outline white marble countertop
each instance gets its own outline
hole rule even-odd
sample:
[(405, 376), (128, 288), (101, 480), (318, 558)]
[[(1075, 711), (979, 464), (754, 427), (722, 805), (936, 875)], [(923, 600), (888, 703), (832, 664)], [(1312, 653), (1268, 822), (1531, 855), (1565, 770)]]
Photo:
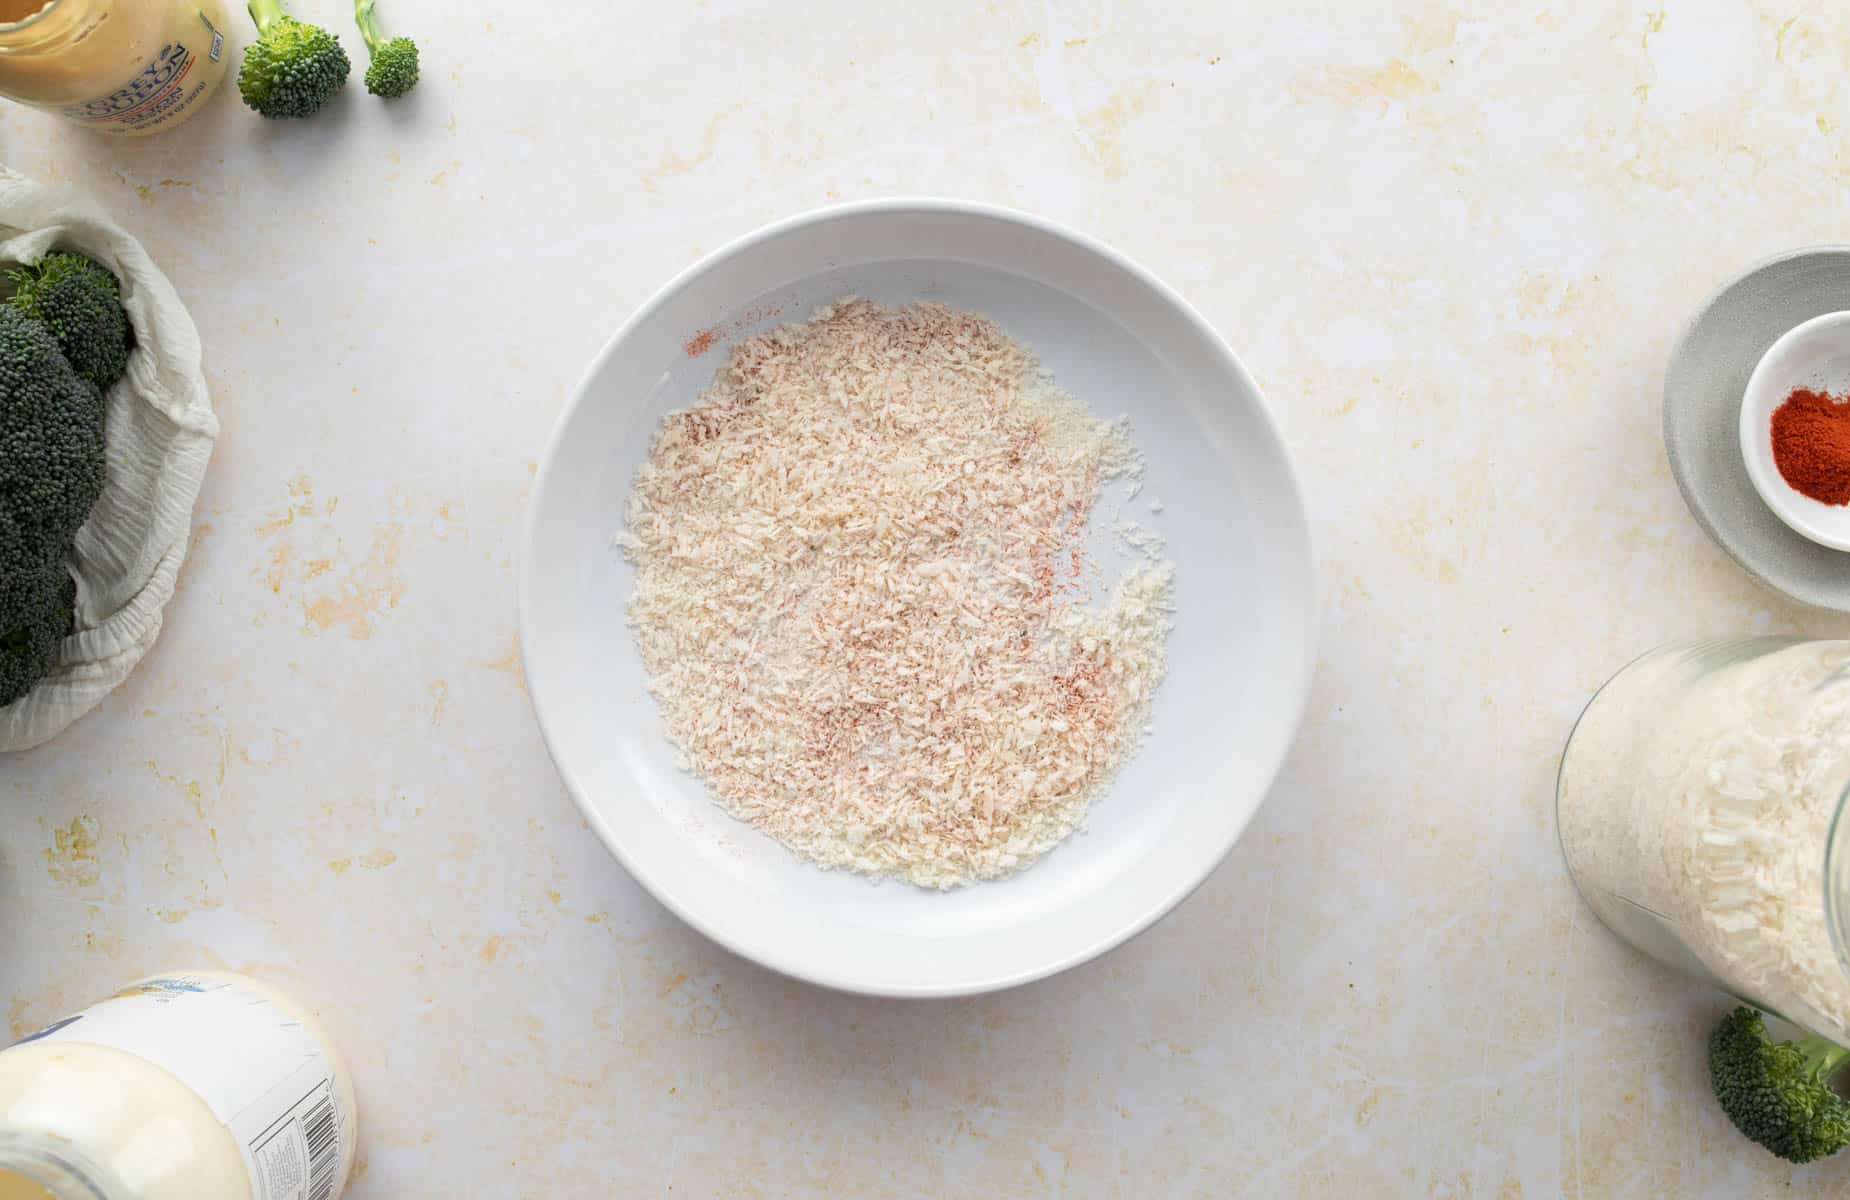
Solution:
[[(723, 2), (677, 5), (390, 0), (385, 21), (422, 41), (426, 81), (391, 110), (354, 87), (312, 123), (263, 124), (228, 94), (188, 129), (140, 144), (106, 143), (0, 105), (0, 160), (91, 193), (144, 240), (196, 314), (223, 430), (167, 631), (129, 683), (60, 740), (0, 767), (0, 992), (18, 1033), (157, 967), (220, 964), (280, 981), (320, 1009), (357, 1067), (364, 1141), (354, 1198), (603, 1196), (1748, 1196), (1850, 1189), (1850, 1159), (1793, 1172), (1734, 1134), (1709, 1099), (1701, 1039), (1725, 1001), (1646, 963), (1599, 928), (1566, 881), (1550, 816), (1556, 756), (1579, 705), (1632, 654), (1671, 636), (1793, 629), (1844, 636), (1850, 622), (1800, 609), (1752, 585), (1696, 528), (1667, 473), (1658, 432), (1660, 376), (1674, 335), (1706, 290), (1765, 253), (1845, 236), (1850, 9), (1725, 1), (1500, 5), (1473, 19), (1436, 5), (1210, 3), (939, 6)], [(630, 882), (580, 821), (540, 743), (519, 673), (512, 557), (535, 463), (572, 381), (619, 321), (670, 274), (727, 239), (799, 209), (892, 192), (945, 193), (1027, 208), (1101, 236), (1175, 283), (1237, 347), (1279, 411), (1308, 482), (1330, 597), (1312, 711), (1282, 780), (1246, 837), (1198, 895), (1133, 944), (1064, 976), (999, 996), (945, 1003), (877, 1002), (818, 992), (734, 959), (674, 920)], [(356, 44), (341, 3), (295, 4)]]

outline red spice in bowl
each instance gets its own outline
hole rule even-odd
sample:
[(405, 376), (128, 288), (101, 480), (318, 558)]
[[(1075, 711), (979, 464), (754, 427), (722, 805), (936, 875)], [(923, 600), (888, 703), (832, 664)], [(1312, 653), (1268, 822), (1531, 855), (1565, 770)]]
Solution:
[(1796, 491), (1828, 505), (1850, 505), (1850, 398), (1798, 387), (1772, 413), (1770, 426), (1773, 459), (1784, 481)]

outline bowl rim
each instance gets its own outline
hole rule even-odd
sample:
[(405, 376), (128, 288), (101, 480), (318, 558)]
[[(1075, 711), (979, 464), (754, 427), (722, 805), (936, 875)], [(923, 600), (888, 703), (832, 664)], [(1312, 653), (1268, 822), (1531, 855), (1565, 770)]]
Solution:
[[(522, 527), (517, 560), (518, 630), (526, 689), (549, 756), (576, 807), (608, 851), (649, 895), (689, 926), (728, 951), (786, 977), (843, 993), (898, 999), (954, 998), (1005, 990), (1060, 974), (1113, 950), (1149, 928), (1188, 898), (1225, 861), (1269, 796), (1302, 729), (1316, 666), (1325, 602), (1321, 568), (1302, 479), (1272, 405), (1225, 338), (1179, 292), (1131, 258), (1098, 239), (1051, 220), (1027, 212), (986, 202), (927, 195), (899, 195), (827, 205), (793, 214), (729, 240), (672, 276), (623, 321), (585, 368), (556, 417), (537, 470)], [(624, 341), (694, 279), (761, 244), (806, 227), (854, 217), (908, 214), (972, 216), (1019, 226), (1065, 241), (1117, 268), (1151, 290), (1202, 338), (1222, 367), (1256, 398), (1255, 417), (1280, 468), (1305, 549), (1305, 583), (1313, 610), (1292, 678), (1292, 695), (1283, 699), (1292, 733), (1270, 751), (1258, 800), (1227, 842), (1192, 873), (1181, 875), (1145, 910), (1072, 952), (1009, 972), (939, 983), (869, 984), (847, 972), (819, 970), (773, 947), (743, 943), (687, 905), (670, 882), (626, 850), (563, 760), (542, 696), (543, 687), (526, 648), (532, 645), (532, 552), (540, 514), (566, 432), (596, 379)]]
[[(1737, 424), (1740, 447), (1747, 475), (1763, 503), (1793, 531), (1828, 549), (1850, 552), (1850, 535), (1832, 533), (1816, 524), (1794, 500), (1805, 498), (1780, 477), (1769, 453), (1762, 455), (1763, 425), (1780, 402), (1766, 405), (1760, 402), (1777, 390), (1769, 373), (1771, 361), (1783, 351), (1832, 327), (1841, 333), (1850, 327), (1850, 308), (1818, 314), (1783, 332), (1757, 360), (1744, 388)], [(1843, 341), (1850, 346), (1850, 336)]]

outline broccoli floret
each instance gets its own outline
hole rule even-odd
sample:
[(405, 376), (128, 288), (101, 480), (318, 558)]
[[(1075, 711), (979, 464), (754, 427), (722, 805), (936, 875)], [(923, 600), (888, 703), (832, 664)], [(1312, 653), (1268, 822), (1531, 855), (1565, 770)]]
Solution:
[(1808, 1036), (1798, 1042), (1771, 1042), (1760, 1013), (1741, 1006), (1728, 1015), (1709, 1038), (1709, 1057), (1712, 1085), (1723, 1110), (1741, 1132), (1776, 1155), (1793, 1163), (1806, 1163), (1835, 1153), (1850, 1142), (1850, 1105), (1831, 1088), (1830, 1079), (1850, 1058), (1850, 1051), (1817, 1036)]
[(71, 629), (73, 585), (65, 560), (76, 534), (102, 492), (105, 480), (104, 403), (101, 392), (78, 374), (62, 354), (50, 329), (11, 305), (0, 305), (0, 706), (16, 700), (53, 666), (58, 641)]
[(383, 98), (395, 98), (407, 94), (417, 83), (419, 75), (418, 51), (414, 41), (406, 36), (385, 39), (379, 28), (374, 11), (375, 0), (355, 0), (355, 21), (372, 59), (364, 78), (369, 92)]
[(55, 665), (61, 642), (73, 630), (76, 587), (74, 578), (60, 566), (57, 579), (39, 593), (28, 598), (27, 605), (11, 628), (0, 630), (0, 708), (23, 698)]
[(258, 29), (258, 39), (245, 50), (238, 77), (238, 88), (246, 104), (266, 118), (302, 118), (316, 113), (345, 83), (352, 64), (335, 36), (321, 28), (284, 15), (277, 0), (248, 0), (247, 8)]
[(9, 303), (50, 328), (62, 352), (81, 377), (105, 392), (124, 374), (132, 341), (132, 331), (119, 297), (119, 284), (115, 276), (100, 264), (80, 253), (60, 252), (47, 255), (34, 264), (7, 272), (14, 291)]

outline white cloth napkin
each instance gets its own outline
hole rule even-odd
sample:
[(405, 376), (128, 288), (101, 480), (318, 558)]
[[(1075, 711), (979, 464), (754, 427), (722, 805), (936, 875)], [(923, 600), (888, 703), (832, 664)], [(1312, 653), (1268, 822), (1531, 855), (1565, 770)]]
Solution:
[(42, 186), (0, 166), (0, 268), (33, 261), (51, 249), (78, 249), (115, 272), (136, 339), (124, 376), (107, 395), (107, 479), (103, 495), (80, 531), (68, 563), (77, 579), (77, 632), (62, 643), (57, 667), (26, 696), (0, 710), (0, 752), (27, 749), (55, 736), (96, 705), (130, 673), (156, 640), (188, 546), (192, 514), (218, 430), (204, 375), (198, 331), (174, 289), (140, 245), (87, 199), (70, 189)]

